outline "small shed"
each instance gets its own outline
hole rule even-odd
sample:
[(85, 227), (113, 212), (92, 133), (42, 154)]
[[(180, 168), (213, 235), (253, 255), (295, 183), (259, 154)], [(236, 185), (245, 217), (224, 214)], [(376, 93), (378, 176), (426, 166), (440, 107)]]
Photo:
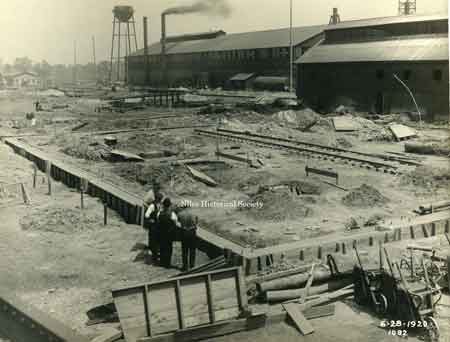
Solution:
[(231, 89), (236, 90), (246, 90), (252, 88), (252, 83), (256, 76), (254, 73), (239, 73), (230, 78), (228, 82)]
[(253, 88), (257, 90), (283, 91), (285, 91), (288, 87), (289, 83), (289, 79), (286, 77), (275, 77), (273, 76), (269, 77), (265, 76), (255, 77), (253, 84)]

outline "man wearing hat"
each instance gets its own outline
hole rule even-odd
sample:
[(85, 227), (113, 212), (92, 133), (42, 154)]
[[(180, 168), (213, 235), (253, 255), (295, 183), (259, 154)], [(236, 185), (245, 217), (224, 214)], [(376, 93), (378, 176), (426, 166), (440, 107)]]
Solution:
[(160, 209), (163, 198), (163, 194), (160, 192), (160, 188), (158, 184), (154, 183), (153, 186), (153, 200), (147, 195), (145, 201), (148, 205), (145, 214), (144, 228), (148, 231), (148, 247), (152, 255), (152, 262), (157, 263), (160, 257), (160, 233), (157, 220), (157, 216)]
[(181, 224), (181, 237), (182, 251), (183, 271), (187, 271), (194, 267), (195, 267), (196, 251), (197, 233), (198, 217), (193, 215), (189, 209), (182, 211), (179, 215), (179, 220)]
[(175, 212), (174, 212), (170, 198), (166, 197), (162, 203), (162, 207), (157, 216), (157, 219), (160, 236), (160, 244), (161, 264), (163, 267), (170, 268), (173, 249), (173, 242), (175, 238), (176, 230), (182, 227), (181, 225)]

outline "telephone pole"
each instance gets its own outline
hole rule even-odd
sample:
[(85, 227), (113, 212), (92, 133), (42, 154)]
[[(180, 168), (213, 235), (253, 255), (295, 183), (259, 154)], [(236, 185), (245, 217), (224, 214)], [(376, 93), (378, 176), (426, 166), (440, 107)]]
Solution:
[(293, 51), (293, 0), (290, 0), (290, 92), (292, 93), (294, 88), (293, 85), (293, 58), (294, 60)]
[(93, 62), (95, 70), (95, 77), (96, 83), (98, 80), (97, 70), (96, 57), (96, 51), (95, 40), (95, 36), (92, 36), (92, 40), (93, 54)]

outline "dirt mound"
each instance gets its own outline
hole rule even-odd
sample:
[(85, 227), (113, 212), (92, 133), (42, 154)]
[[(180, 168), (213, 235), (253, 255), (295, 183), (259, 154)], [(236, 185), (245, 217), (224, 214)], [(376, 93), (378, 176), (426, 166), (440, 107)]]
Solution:
[(55, 137), (51, 139), (49, 143), (57, 145), (63, 153), (70, 156), (75, 158), (95, 161), (99, 161), (103, 159), (104, 155), (108, 152), (102, 145), (93, 138), (88, 136), (80, 137), (69, 135), (63, 134)]
[(117, 165), (114, 169), (114, 173), (130, 181), (136, 181), (143, 185), (152, 185), (154, 181), (162, 186), (164, 192), (172, 193), (181, 196), (195, 196), (201, 194), (203, 184), (193, 179), (186, 167), (165, 165), (148, 165), (136, 167), (137, 166), (125, 164), (126, 165)]
[(450, 190), (450, 173), (448, 169), (440, 168), (434, 168), (427, 166), (421, 166), (410, 172), (403, 175), (400, 180), (400, 184), (408, 186), (414, 186), (414, 188), (420, 188), (423, 190), (433, 192), (442, 189)]
[(93, 215), (89, 215), (80, 210), (60, 207), (55, 207), (51, 208), (39, 209), (39, 211), (35, 210), (30, 214), (22, 218), (19, 222), (23, 230), (30, 230), (52, 232), (68, 234), (89, 230), (94, 230), (103, 224), (103, 219), (101, 216)]
[(384, 196), (376, 189), (366, 184), (362, 184), (359, 188), (355, 188), (342, 198), (342, 202), (347, 206), (354, 207), (368, 207), (385, 204), (390, 200)]
[(305, 203), (301, 197), (293, 194), (287, 189), (281, 190), (270, 190), (259, 192), (249, 197), (249, 202), (253, 203), (260, 202), (262, 203), (262, 208), (244, 208), (240, 210), (246, 210), (248, 214), (257, 220), (263, 220), (279, 222), (312, 215), (312, 209), (306, 206)]
[(370, 120), (360, 117), (354, 116), (353, 120), (360, 125), (361, 129), (357, 131), (359, 138), (363, 141), (393, 141), (393, 136), (389, 129), (381, 125), (377, 124)]
[(319, 120), (320, 116), (312, 110), (307, 108), (307, 109), (296, 111), (293, 110), (281, 111), (273, 115), (272, 119), (279, 124), (294, 127), (299, 127), (303, 128)]

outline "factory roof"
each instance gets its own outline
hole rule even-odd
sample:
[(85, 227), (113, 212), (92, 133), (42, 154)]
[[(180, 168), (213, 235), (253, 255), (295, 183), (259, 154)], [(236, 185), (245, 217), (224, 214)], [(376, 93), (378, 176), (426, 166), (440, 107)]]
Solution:
[(448, 14), (444, 13), (439, 14), (425, 15), (408, 15), (396, 16), (373, 18), (368, 19), (354, 20), (344, 21), (334, 25), (327, 26), (326, 30), (350, 29), (351, 28), (366, 27), (381, 26), (383, 25), (400, 24), (418, 22), (436, 21), (443, 20), (448, 20)]
[[(167, 54), (175, 54), (220, 51), (282, 47), (287, 47), (290, 45), (289, 32), (289, 28), (242, 33), (226, 34), (216, 38), (199, 40), (186, 41), (166, 44), (166, 50)], [(323, 32), (327, 25), (296, 27), (293, 30), (293, 42), (294, 46), (298, 45), (303, 42), (318, 35)], [(158, 55), (161, 51), (161, 44), (159, 42), (149, 46), (149, 55)], [(141, 49), (131, 55), (143, 55), (144, 50)]]
[(231, 81), (246, 81), (255, 76), (255, 74), (253, 73), (239, 73), (228, 79)]
[(379, 41), (339, 44), (320, 44), (310, 49), (301, 57), (295, 62), (299, 64), (322, 63), (357, 62), (366, 62), (387, 61), (391, 62), (398, 61), (448, 61), (449, 57), (448, 35), (440, 35), (438, 36), (402, 39), (396, 39)]

